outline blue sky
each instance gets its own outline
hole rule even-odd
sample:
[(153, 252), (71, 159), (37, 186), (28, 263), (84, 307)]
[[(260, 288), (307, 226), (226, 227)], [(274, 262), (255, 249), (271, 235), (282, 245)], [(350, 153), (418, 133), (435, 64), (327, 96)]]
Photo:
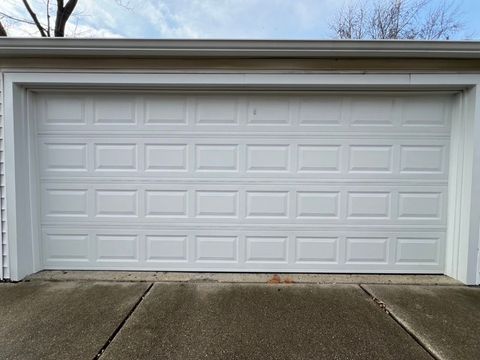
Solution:
[[(141, 0), (121, 0), (126, 7), (118, 6), (115, 0), (79, 0), (76, 16), (69, 24), (66, 35), (81, 37), (117, 37), (140, 38), (209, 38), (282, 39), (323, 39), (333, 37), (328, 25), (343, 3), (356, 0)], [(480, 0), (459, 0), (466, 30), (459, 34), (456, 38), (480, 38)], [(0, 0), (0, 11), (19, 17), (26, 17), (21, 0)], [(7, 30), (11, 36), (32, 36), (36, 31), (26, 24), (16, 24), (7, 22)], [(29, 0), (42, 17), (45, 0)], [(440, 3), (445, 0), (433, 0)]]

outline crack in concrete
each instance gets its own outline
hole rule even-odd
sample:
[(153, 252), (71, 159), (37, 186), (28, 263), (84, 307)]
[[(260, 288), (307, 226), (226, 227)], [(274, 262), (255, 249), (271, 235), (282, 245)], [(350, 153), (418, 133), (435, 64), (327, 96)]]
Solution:
[(377, 298), (371, 293), (363, 285), (365, 284), (358, 284), (359, 287), (366, 293), (368, 297), (372, 299), (381, 309), (384, 312), (395, 322), (420, 346), (435, 360), (443, 360), (435, 354), (430, 348), (407, 327), (403, 323), (400, 319), (396, 317), (383, 301)]
[(116, 328), (96, 355), (93, 358), (93, 360), (99, 360), (108, 347), (113, 341), (117, 335), (121, 330), (124, 326), (128, 320), (133, 314), (139, 306), (148, 295), (154, 284), (155, 283), (151, 283), (148, 287), (140, 297), (139, 299), (125, 317)]

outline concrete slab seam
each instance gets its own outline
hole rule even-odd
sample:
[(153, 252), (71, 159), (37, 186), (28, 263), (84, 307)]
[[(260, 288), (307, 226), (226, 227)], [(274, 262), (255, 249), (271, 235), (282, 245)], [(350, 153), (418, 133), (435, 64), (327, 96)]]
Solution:
[(153, 287), (154, 283), (150, 283), (148, 287), (125, 317), (116, 328), (112, 333), (105, 343), (95, 356), (94, 356), (93, 360), (96, 360), (101, 358), (101, 357), (120, 331), (124, 326), (128, 320), (133, 314), (138, 307), (148, 295), (150, 291)]
[(403, 323), (388, 307), (382, 300), (377, 298), (371, 293), (363, 285), (367, 284), (357, 284), (375, 303), (377, 305), (392, 319), (420, 346), (435, 360), (443, 360), (436, 354), (419, 338), (406, 326)]

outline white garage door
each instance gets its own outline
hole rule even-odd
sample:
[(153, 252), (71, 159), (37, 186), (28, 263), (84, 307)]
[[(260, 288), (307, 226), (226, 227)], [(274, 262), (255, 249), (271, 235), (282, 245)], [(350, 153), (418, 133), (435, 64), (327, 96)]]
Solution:
[(451, 107), (451, 95), (411, 93), (292, 93), (288, 94), (242, 93), (192, 93), (78, 92), (74, 93), (49, 91), (37, 93), (34, 129), (38, 157), (34, 162), (38, 164), (42, 261), (46, 269), (117, 269), (346, 272), (397, 272), (442, 273), (443, 269), (446, 222), (448, 165)]

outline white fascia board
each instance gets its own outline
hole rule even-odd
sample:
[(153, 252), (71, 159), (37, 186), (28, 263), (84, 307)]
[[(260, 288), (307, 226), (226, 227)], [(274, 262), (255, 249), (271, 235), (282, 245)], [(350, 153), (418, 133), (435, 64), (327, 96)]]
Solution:
[(0, 42), (0, 57), (17, 56), (32, 57), (36, 56), (45, 57), (64, 56), (75, 57), (96, 56), (165, 57), (179, 56), (186, 57), (192, 56), (209, 57), (258, 57), (271, 58), (292, 57), (303, 58), (362, 57), (375, 58), (384, 57), (401, 58), (480, 58), (480, 41), (429, 41), (407, 40), (269, 40), (160, 40), (134, 39), (73, 39), (65, 38), (47, 39), (3, 38)]
[(153, 86), (183, 87), (191, 87), (200, 86), (207, 89), (211, 87), (234, 87), (238, 89), (256, 87), (314, 88), (359, 87), (365, 88), (372, 87), (416, 87), (420, 86), (445, 87), (460, 89), (478, 85), (480, 81), (480, 75), (470, 74), (461, 75), (455, 74), (318, 74), (264, 74), (242, 73), (218, 73), (210, 74), (162, 73), (154, 74), (124, 73), (120, 76), (114, 73), (79, 73), (43, 72), (39, 73), (21, 72), (5, 72), (5, 86), (12, 82), (18, 85), (53, 86), (63, 86), (76, 85), (87, 86), (96, 85), (104, 87), (115, 86), (135, 86), (148, 87)]

